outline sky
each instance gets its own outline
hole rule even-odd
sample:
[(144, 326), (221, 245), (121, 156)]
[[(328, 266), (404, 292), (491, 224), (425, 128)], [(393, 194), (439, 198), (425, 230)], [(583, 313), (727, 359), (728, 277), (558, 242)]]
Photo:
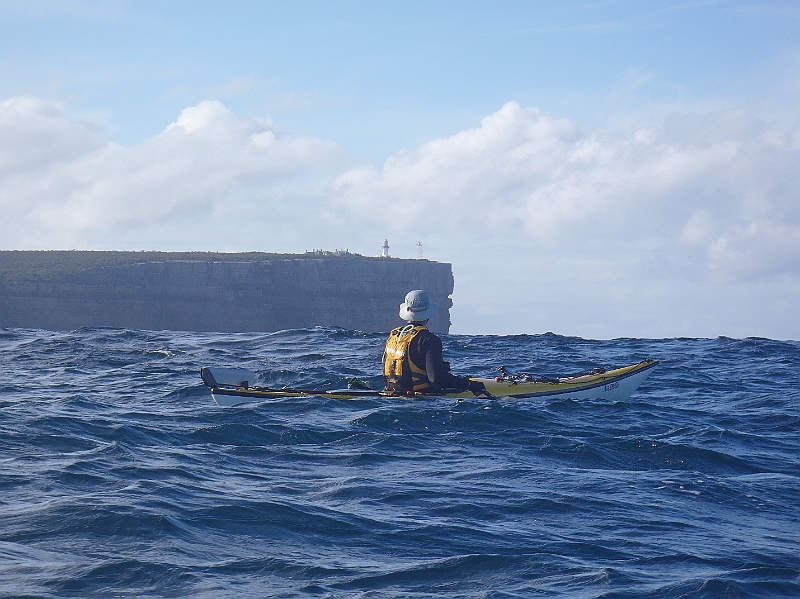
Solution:
[(270, 2), (2, 0), (0, 4), (0, 249), (80, 249), (302, 252), (318, 248), (378, 255), (385, 237), (394, 257), (451, 262), (455, 279), (452, 334), (531, 334), (547, 332), (591, 338), (756, 336), (800, 340), (800, 6), (793, 0), (486, 2)]

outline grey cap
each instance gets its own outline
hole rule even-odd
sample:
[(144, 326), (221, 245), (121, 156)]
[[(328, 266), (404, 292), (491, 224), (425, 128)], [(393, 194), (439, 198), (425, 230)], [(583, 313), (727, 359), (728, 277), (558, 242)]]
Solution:
[(436, 304), (432, 302), (427, 292), (423, 290), (412, 290), (406, 295), (404, 303), (400, 304), (399, 316), (404, 320), (411, 322), (420, 322), (430, 318), (436, 313)]

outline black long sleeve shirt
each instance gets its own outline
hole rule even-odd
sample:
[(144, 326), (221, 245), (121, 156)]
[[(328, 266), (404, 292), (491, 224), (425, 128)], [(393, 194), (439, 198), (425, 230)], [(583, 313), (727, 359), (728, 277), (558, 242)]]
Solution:
[(450, 372), (448, 364), (442, 358), (442, 343), (439, 337), (428, 330), (422, 330), (414, 339), (409, 347), (409, 358), (412, 362), (420, 367), (424, 366), (426, 373), (431, 384), (438, 388), (464, 390), (469, 388), (469, 378), (454, 375)]

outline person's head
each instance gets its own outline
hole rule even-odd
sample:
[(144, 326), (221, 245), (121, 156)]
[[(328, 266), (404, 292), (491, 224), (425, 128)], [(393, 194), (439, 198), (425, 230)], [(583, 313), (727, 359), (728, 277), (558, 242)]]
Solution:
[(434, 315), (436, 311), (436, 304), (432, 302), (427, 292), (423, 290), (412, 290), (406, 295), (404, 303), (400, 304), (399, 316), (404, 320), (414, 323), (424, 323)]

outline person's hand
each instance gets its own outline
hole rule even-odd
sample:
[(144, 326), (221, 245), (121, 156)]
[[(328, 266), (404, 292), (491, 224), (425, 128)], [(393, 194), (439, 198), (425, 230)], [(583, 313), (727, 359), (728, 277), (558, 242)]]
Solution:
[(472, 392), (476, 397), (483, 395), (489, 397), (491, 397), (487, 390), (484, 383), (480, 381), (474, 380), (470, 380), (468, 390)]

